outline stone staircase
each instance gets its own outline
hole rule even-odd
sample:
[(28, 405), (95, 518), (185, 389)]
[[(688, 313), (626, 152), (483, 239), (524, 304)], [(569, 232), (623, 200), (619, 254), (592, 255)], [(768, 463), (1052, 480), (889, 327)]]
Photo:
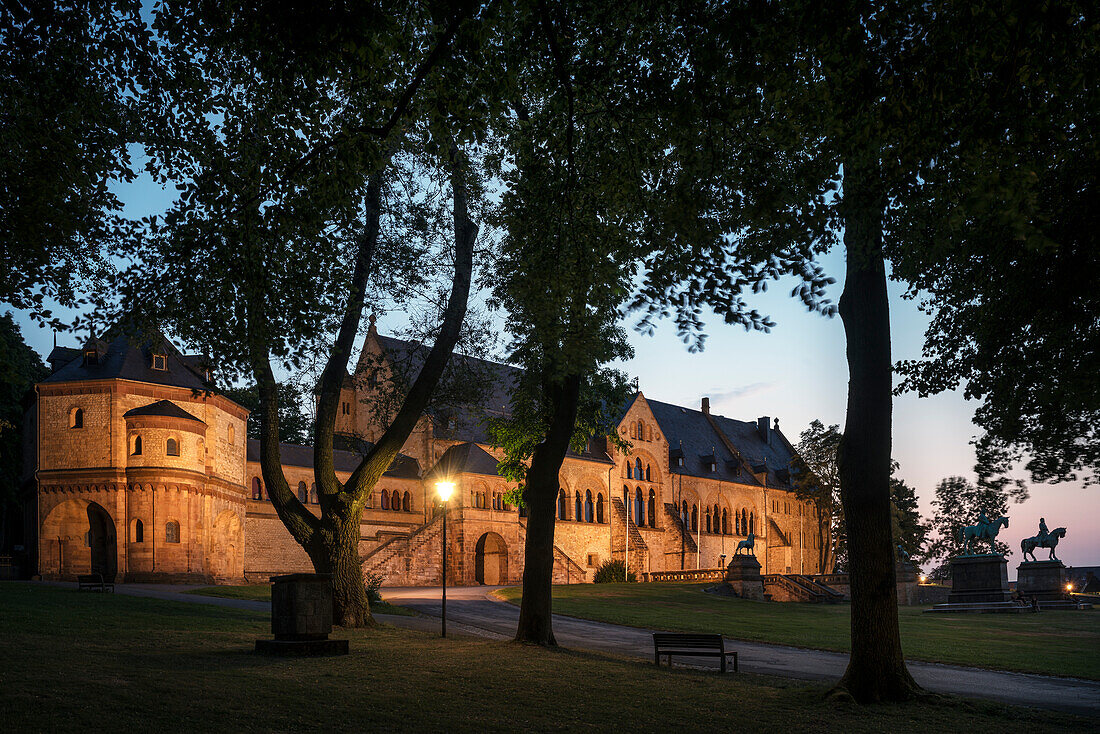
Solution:
[[(433, 585), (441, 583), (441, 541), (442, 525), (441, 514), (410, 533), (396, 536), (380, 545), (361, 559), (363, 575), (380, 574), (387, 586), (423, 585)], [(434, 544), (434, 550), (428, 553), (424, 550), (430, 544)]]
[(684, 549), (686, 553), (695, 553), (699, 550), (696, 541), (689, 529), (684, 526), (675, 505), (671, 503), (664, 503), (665, 512), (669, 525), (679, 537), (683, 537), (685, 547)]
[[(644, 539), (638, 530), (633, 520), (630, 520), (629, 527), (630, 531), (629, 538), (629, 546), (631, 551), (642, 552), (648, 552), (648, 547)], [(620, 527), (626, 526), (628, 518), (626, 509), (621, 499), (616, 497), (612, 499), (612, 507), (616, 515)]]
[(762, 578), (766, 595), (777, 601), (794, 601), (818, 603), (835, 603), (843, 600), (844, 596), (840, 592), (810, 578), (806, 576), (797, 574), (764, 574)]

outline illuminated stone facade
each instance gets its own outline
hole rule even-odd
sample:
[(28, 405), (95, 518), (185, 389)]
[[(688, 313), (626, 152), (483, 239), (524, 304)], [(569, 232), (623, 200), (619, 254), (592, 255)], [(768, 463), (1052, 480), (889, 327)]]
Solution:
[[(121, 336), (110, 343), (93, 340), (85, 350), (54, 349), (52, 375), (36, 387), (37, 400), (29, 415), (35, 460), (39, 571), (46, 578), (67, 578), (94, 570), (121, 580), (259, 581), (280, 573), (313, 570), (307, 556), (286, 531), (265, 495), (255, 442), (245, 439), (247, 410), (205, 389), (202, 361), (182, 355), (163, 339), (140, 349)], [(561, 584), (591, 581), (600, 563), (628, 555), (629, 570), (640, 573), (715, 567), (752, 531), (763, 573), (820, 573), (818, 524), (809, 505), (794, 498), (787, 471), (793, 449), (769, 418), (747, 423), (711, 415), (705, 398), (700, 410), (651, 401), (639, 392), (622, 412), (618, 432), (631, 446), (623, 452), (601, 438), (582, 454), (569, 453), (562, 467), (555, 539), (555, 580)], [(449, 583), (514, 583), (522, 580), (525, 518), (503, 500), (511, 485), (495, 473), (498, 454), (491, 446), (482, 419), (505, 412), (515, 368), (462, 357), (487, 380), (478, 404), (426, 413), (375, 490), (362, 517), (360, 549), (365, 573), (382, 575), (387, 585), (429, 585), (441, 582), (441, 519), (434, 497), (434, 483), (444, 476), (458, 485), (447, 510)], [(344, 382), (337, 429), (352, 449), (358, 440), (375, 441), (386, 423), (384, 398), (417, 371), (419, 350), (410, 344), (378, 335), (371, 324), (358, 365)], [(306, 506), (317, 513), (310, 447), (282, 446), (283, 474)], [(345, 480), (359, 459), (353, 451), (336, 452), (337, 478)]]

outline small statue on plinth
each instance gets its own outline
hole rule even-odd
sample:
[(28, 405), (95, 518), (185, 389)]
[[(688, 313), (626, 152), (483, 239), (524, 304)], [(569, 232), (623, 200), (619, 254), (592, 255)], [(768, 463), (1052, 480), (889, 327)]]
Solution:
[(965, 553), (971, 556), (971, 540), (987, 540), (990, 545), (990, 552), (994, 553), (994, 542), (999, 531), (1002, 527), (1006, 528), (1010, 525), (1007, 517), (1000, 516), (993, 520), (989, 519), (984, 512), (980, 512), (977, 524), (973, 526), (966, 526), (961, 529), (961, 538), (965, 543)]
[(1037, 548), (1049, 548), (1051, 561), (1058, 561), (1055, 551), (1060, 539), (1066, 536), (1066, 527), (1059, 527), (1052, 531), (1048, 531), (1044, 518), (1040, 518), (1038, 535), (1030, 538), (1026, 538), (1021, 541), (1021, 549), (1025, 562), (1029, 554), (1032, 561), (1037, 561), (1033, 551)]
[(745, 540), (739, 542), (735, 551), (735, 555), (741, 555), (741, 551), (745, 550), (747, 554), (755, 556), (754, 547), (754, 541), (755, 535), (751, 532), (750, 532)]

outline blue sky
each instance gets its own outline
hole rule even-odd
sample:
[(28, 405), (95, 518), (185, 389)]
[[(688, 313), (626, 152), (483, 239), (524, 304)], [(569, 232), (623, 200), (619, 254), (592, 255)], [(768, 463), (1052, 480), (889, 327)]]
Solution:
[[(766, 415), (780, 418), (780, 428), (793, 443), (813, 419), (844, 425), (848, 377), (842, 321), (807, 312), (799, 300), (788, 296), (792, 284), (779, 283), (751, 299), (750, 305), (771, 316), (778, 324), (769, 334), (750, 332), (709, 319), (705, 351), (692, 355), (680, 341), (671, 322), (662, 322), (652, 337), (630, 331), (636, 357), (621, 366), (629, 375), (638, 377), (641, 390), (648, 397), (697, 409), (703, 396), (710, 396), (713, 412), (744, 421)], [(940, 479), (956, 474), (973, 480), (974, 451), (970, 443), (977, 429), (971, 422), (976, 405), (957, 392), (921, 399), (910, 393), (894, 399), (893, 457), (900, 463), (900, 476), (916, 489), (923, 515), (931, 516), (934, 487)], [(1029, 501), (1009, 507), (1010, 526), (999, 535), (1015, 550), (1009, 558), (1009, 576), (1014, 579), (1021, 539), (1036, 534), (1040, 515), (1051, 529), (1065, 525), (1069, 530), (1057, 553), (1067, 565), (1100, 565), (1100, 501), (1095, 490), (1084, 489), (1079, 482), (1056, 485), (1033, 485)], [(903, 287), (890, 283), (892, 347), (894, 361), (919, 357), (928, 318), (912, 302), (901, 298)], [(171, 203), (174, 191), (163, 190), (145, 176), (118, 190), (130, 216), (162, 213)], [(52, 346), (53, 332), (36, 327), (24, 314), (15, 313), (27, 342), (45, 358)], [(839, 248), (822, 260), (825, 270), (838, 280), (828, 295), (836, 302), (843, 286), (844, 262)], [(403, 327), (401, 316), (392, 314), (378, 323), (383, 332)], [(75, 335), (59, 334), (58, 344), (76, 345)]]

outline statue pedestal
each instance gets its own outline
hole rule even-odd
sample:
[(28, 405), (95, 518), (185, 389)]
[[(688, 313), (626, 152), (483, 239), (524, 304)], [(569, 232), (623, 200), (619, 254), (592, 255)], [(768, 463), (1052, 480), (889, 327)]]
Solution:
[(1006, 559), (998, 553), (978, 556), (959, 556), (951, 560), (952, 589), (949, 598), (949, 604), (964, 604), (1006, 602), (1011, 602), (1011, 592), (1008, 585)]
[(734, 555), (727, 567), (724, 580), (739, 597), (757, 600), (765, 600), (763, 583), (761, 575), (761, 565), (755, 557), (750, 555)]
[(897, 563), (895, 567), (898, 604), (904, 606), (917, 604), (919, 595), (918, 590), (919, 574), (917, 568), (910, 563), (902, 561)]
[(1065, 565), (1060, 561), (1049, 561), (1024, 562), (1019, 565), (1017, 571), (1017, 589), (1027, 600), (1034, 596), (1040, 601), (1052, 601), (1066, 598), (1065, 589), (1066, 580), (1065, 575)]

